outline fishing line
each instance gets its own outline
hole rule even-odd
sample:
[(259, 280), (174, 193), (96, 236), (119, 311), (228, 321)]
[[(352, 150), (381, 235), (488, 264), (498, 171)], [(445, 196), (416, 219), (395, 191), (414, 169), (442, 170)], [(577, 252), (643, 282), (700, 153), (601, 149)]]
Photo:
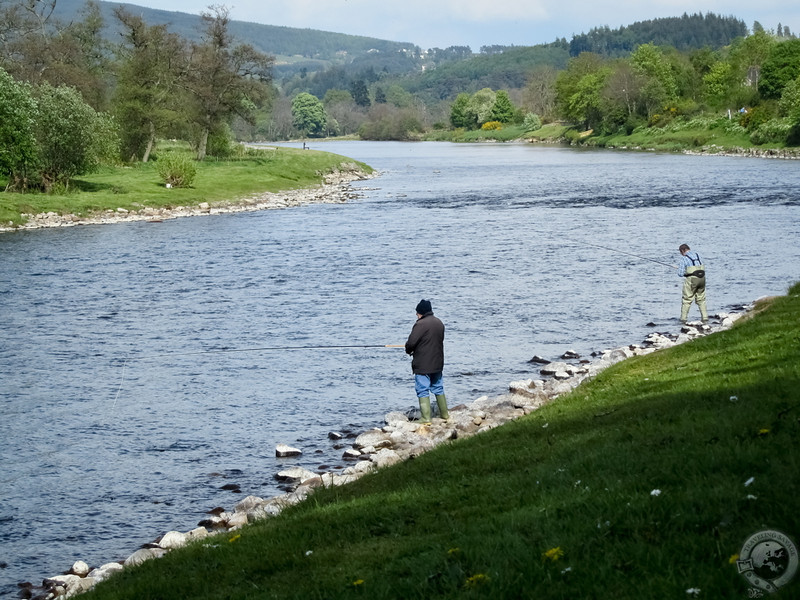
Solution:
[(128, 356), (123, 360), (120, 384), (114, 399), (112, 406), (113, 411), (123, 387), (125, 376), (125, 372), (128, 362), (134, 360), (150, 360), (158, 358), (185, 356), (194, 356), (214, 354), (240, 353), (270, 351), (297, 350), (336, 349), (357, 349), (380, 348), (405, 348), (405, 344), (372, 344), (368, 345), (319, 345), (297, 346), (279, 346), (232, 349), (224, 349), (189, 352), (177, 352), (140, 356)]
[(680, 268), (675, 265), (654, 259), (623, 251), (613, 248), (597, 244), (586, 242), (582, 242), (565, 238), (561, 238), (573, 244), (590, 246), (604, 249), (613, 252), (619, 253), (666, 266), (675, 269)]

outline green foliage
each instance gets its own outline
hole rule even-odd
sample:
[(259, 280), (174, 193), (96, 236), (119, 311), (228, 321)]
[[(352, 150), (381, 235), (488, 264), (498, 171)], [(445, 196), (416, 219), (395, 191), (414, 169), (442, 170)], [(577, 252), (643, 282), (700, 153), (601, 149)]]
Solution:
[(456, 98), (451, 107), (450, 118), (451, 125), (455, 128), (461, 128), (470, 129), (476, 127), (477, 123), (469, 112), (468, 107), (470, 99), (470, 94), (464, 93), (460, 93)]
[(117, 147), (113, 124), (108, 118), (98, 114), (83, 101), (79, 93), (72, 88), (62, 87), (56, 88), (44, 83), (35, 92), (38, 110), (35, 132), (38, 149), (38, 169), (42, 185), (47, 191), (56, 183), (68, 187), (70, 178), (95, 171), (108, 157), (109, 152)]
[(539, 130), (542, 126), (542, 121), (538, 114), (532, 113), (526, 113), (523, 124), (526, 132), (530, 132)]
[(492, 116), (496, 100), (496, 92), (489, 88), (483, 88), (471, 96), (467, 105), (466, 110), (471, 120), (480, 125), (490, 120)]
[(491, 113), (491, 119), (492, 119), (501, 123), (510, 123), (514, 119), (515, 113), (515, 109), (510, 99), (507, 91), (503, 90), (499, 90), (496, 94), (496, 98)]
[(197, 169), (194, 161), (190, 156), (183, 152), (166, 152), (159, 154), (156, 166), (158, 174), (167, 188), (186, 188), (191, 187), (197, 174)]
[(315, 136), (319, 136), (323, 134), (327, 120), (325, 110), (321, 101), (316, 97), (306, 92), (302, 92), (295, 97), (292, 101), (291, 109), (293, 122), (293, 126), (305, 135)]
[(780, 119), (776, 118), (765, 122), (761, 124), (751, 133), (750, 138), (753, 143), (758, 145), (773, 144), (777, 144), (781, 145), (786, 144), (795, 123), (791, 120), (787, 118)]
[(583, 52), (591, 52), (612, 57), (625, 56), (641, 44), (652, 43), (661, 46), (671, 46), (681, 50), (706, 47), (717, 49), (727, 46), (734, 40), (747, 34), (747, 28), (744, 22), (729, 16), (719, 16), (709, 12), (704, 15), (700, 13), (691, 15), (685, 13), (680, 17), (663, 18), (637, 22), (631, 25), (612, 30), (608, 26), (590, 29), (589, 33), (574, 35), (569, 45), (570, 55), (574, 57)]
[(795, 123), (800, 123), (800, 76), (798, 78), (788, 83), (784, 89), (779, 104), (779, 109), (781, 113)]
[(389, 104), (380, 104), (374, 106), (370, 111), (366, 120), (359, 129), (359, 134), (362, 139), (369, 140), (396, 140), (400, 141), (414, 139), (416, 135), (422, 132), (424, 128), (419, 120), (415, 111), (408, 109), (400, 109)]
[(30, 86), (16, 81), (4, 70), (0, 67), (0, 175), (8, 178), (8, 189), (24, 190), (33, 176), (37, 157), (36, 141), (34, 135), (34, 126), (37, 116), (37, 106), (31, 94)]
[(763, 97), (769, 99), (779, 99), (786, 85), (800, 76), (800, 38), (781, 42), (774, 45), (763, 65), (759, 81), (758, 88)]

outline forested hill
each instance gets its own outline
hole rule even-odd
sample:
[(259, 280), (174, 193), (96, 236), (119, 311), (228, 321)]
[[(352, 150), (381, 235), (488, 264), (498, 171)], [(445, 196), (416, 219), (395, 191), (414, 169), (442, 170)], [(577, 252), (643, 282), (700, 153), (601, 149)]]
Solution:
[(650, 43), (661, 46), (671, 46), (681, 51), (706, 47), (717, 49), (729, 45), (734, 38), (747, 36), (747, 27), (743, 21), (732, 16), (722, 17), (713, 13), (689, 15), (685, 13), (680, 17), (662, 18), (639, 22), (612, 30), (608, 26), (595, 28), (586, 33), (573, 36), (569, 46), (571, 56), (576, 56), (583, 52), (590, 52), (611, 57), (624, 56), (628, 54), (641, 44)]
[[(290, 62), (296, 71), (305, 66), (310, 72), (334, 64), (342, 64), (377, 54), (389, 58), (397, 55), (401, 56), (415, 49), (414, 44), (310, 29), (303, 29), (241, 21), (230, 21), (230, 32), (240, 41), (247, 43), (265, 54), (276, 56), (276, 66)], [(123, 5), (131, 14), (141, 15), (146, 22), (152, 25), (165, 24), (169, 26), (170, 31), (190, 40), (197, 39), (202, 28), (199, 15), (148, 8), (132, 4), (98, 1), (109, 35), (109, 39), (116, 41), (114, 34), (116, 20), (113, 15), (113, 8)], [(57, 0), (55, 16), (64, 21), (81, 20), (81, 12), (86, 4), (86, 0)]]

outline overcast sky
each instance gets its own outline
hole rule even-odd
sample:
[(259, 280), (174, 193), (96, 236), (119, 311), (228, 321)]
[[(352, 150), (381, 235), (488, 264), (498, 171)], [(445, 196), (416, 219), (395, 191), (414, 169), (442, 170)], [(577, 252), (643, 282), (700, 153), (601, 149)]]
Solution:
[(569, 41), (572, 36), (600, 26), (618, 27), (649, 19), (680, 16), (684, 13), (711, 13), (739, 18), (751, 29), (755, 20), (765, 28), (776, 30), (779, 23), (790, 28), (793, 33), (800, 36), (800, 3), (795, 0), (636, 0), (625, 2), (614, 0), (230, 0), (225, 1), (179, 0), (127, 0), (131, 3), (160, 9), (198, 14), (213, 3), (230, 7), (232, 19), (366, 36), (394, 41), (409, 42), (424, 48), (469, 45), (475, 53), (484, 45), (533, 45), (550, 42), (562, 37)]

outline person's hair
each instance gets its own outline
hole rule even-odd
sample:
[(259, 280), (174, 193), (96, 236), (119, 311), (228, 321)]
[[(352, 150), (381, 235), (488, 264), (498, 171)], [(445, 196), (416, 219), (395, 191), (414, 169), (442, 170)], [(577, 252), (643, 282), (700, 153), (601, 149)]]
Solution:
[(690, 248), (687, 244), (683, 244), (679, 247), (679, 251), (682, 253), (690, 250)]

